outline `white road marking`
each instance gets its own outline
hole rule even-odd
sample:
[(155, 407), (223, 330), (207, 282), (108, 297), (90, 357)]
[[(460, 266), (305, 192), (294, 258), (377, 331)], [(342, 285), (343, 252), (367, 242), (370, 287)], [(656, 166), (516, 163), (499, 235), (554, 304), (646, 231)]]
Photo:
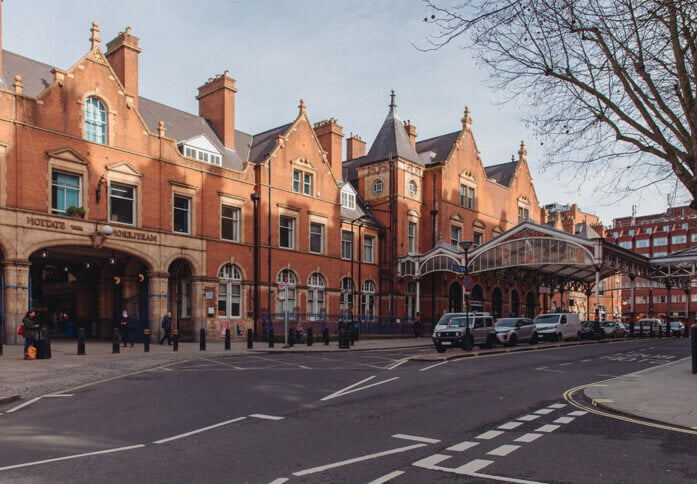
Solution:
[(530, 414), (522, 417), (518, 417), (517, 420), (528, 422), (531, 421), (538, 419), (540, 416), (538, 415), (534, 415)]
[(408, 446), (393, 449), (363, 456), (345, 460), (296, 472), (292, 474), (299, 477), (324, 471), (327, 470), (351, 464), (381, 457), (409, 451), (427, 446), (427, 444), (416, 444)]
[(532, 442), (542, 436), (542, 434), (536, 433), (527, 433), (522, 436), (515, 439), (514, 441), (527, 443)]
[(506, 444), (498, 447), (487, 453), (488, 455), (501, 456), (506, 456), (513, 452), (522, 446), (516, 445)]
[(556, 409), (560, 409), (566, 407), (567, 405), (568, 404), (555, 403), (557, 404), (552, 404), (547, 407), (549, 408)]
[(542, 415), (546, 415), (550, 413), (554, 412), (554, 409), (544, 408), (534, 412), (535, 414)]
[(144, 443), (130, 446), (111, 449), (80, 454), (61, 457), (30, 462), (26, 463), (0, 467), (0, 471), (10, 470), (20, 468), (38, 465), (55, 462), (84, 457), (124, 451), (145, 447)]
[(567, 363), (562, 363), (558, 366), (565, 366), (573, 364), (570, 362), (565, 362)]
[(590, 359), (583, 359), (585, 360), (581, 360), (581, 362), (588, 362), (592, 360)]
[(346, 391), (358, 386), (363, 383), (367, 382), (375, 378), (375, 375), (373, 375), (360, 381), (350, 385), (342, 389), (337, 391), (325, 398), (329, 399), (329, 397), (337, 396), (341, 394)]
[(464, 441), (460, 443), (447, 448), (448, 451), (461, 452), (469, 449), (480, 444), (478, 442)]
[(481, 434), (474, 438), (484, 440), (490, 440), (499, 436), (505, 433), (506, 432), (495, 430), (491, 430)]
[(25, 407), (40, 400), (43, 397), (37, 397), (6, 411), (7, 414), (15, 412), (20, 409)]
[(563, 373), (565, 371), (561, 370), (550, 369), (546, 367), (538, 367), (540, 368), (535, 368), (535, 370), (542, 371), (555, 372), (559, 373)]
[(284, 417), (267, 415), (263, 414), (252, 414), (248, 416), (251, 417), (260, 419), (271, 420), (276, 421), (284, 419)]
[(586, 415), (588, 413), (587, 411), (583, 411), (577, 410), (578, 411), (573, 411), (567, 414), (570, 416), (574, 416), (574, 417)]
[(553, 421), (553, 423), (558, 424), (567, 424), (575, 420), (575, 417), (560, 417)]
[(272, 481), (268, 484), (282, 484), (288, 481), (290, 479), (286, 478), (278, 478), (273, 481)]
[(535, 481), (531, 481), (501, 476), (497, 476), (476, 472), (482, 469), (493, 463), (493, 461), (481, 459), (475, 459), (462, 466), (455, 468), (451, 468), (439, 466), (440, 463), (450, 458), (452, 456), (441, 454), (435, 454), (411, 464), (414, 466), (431, 470), (435, 470), (484, 479), (520, 484), (542, 484)]
[(443, 365), (447, 363), (447, 361), (442, 361), (444, 362), (437, 363), (421, 369), (418, 371), (424, 371)]
[(521, 479), (513, 478), (502, 476), (498, 476), (486, 474), (475, 472), (471, 473), (466, 473), (465, 475), (478, 478), (498, 481), (511, 483), (522, 484), (544, 484), (537, 481), (533, 481)]
[(436, 465), (450, 458), (450, 455), (438, 454), (434, 454), (427, 457), (419, 460), (413, 463), (412, 465), (417, 467), (429, 469), (442, 469)]
[(74, 395), (72, 394), (50, 394), (48, 395), (44, 395), (44, 397), (50, 397), (48, 398), (57, 397), (71, 397)]
[(470, 462), (453, 470), (459, 474), (466, 474), (475, 473), (493, 463), (494, 461), (487, 460), (483, 459), (475, 459)]
[(369, 484), (383, 484), (393, 479), (394, 478), (404, 474), (404, 471), (395, 471), (380, 477), (374, 480), (369, 482)]
[(405, 363), (409, 361), (408, 357), (397, 362), (393, 365), (387, 368), (388, 370), (392, 370)]
[(539, 432), (550, 433), (560, 428), (560, 425), (555, 425), (547, 424), (549, 425), (544, 425), (535, 430), (535, 432)]
[(406, 440), (409, 440), (419, 442), (430, 444), (434, 444), (440, 442), (440, 440), (436, 439), (410, 435), (404, 434), (395, 434), (390, 437)]
[(524, 424), (520, 422), (511, 421), (501, 425), (497, 427), (498, 429), (505, 430), (512, 430)]
[(346, 391), (341, 391), (322, 398), (321, 401), (325, 401), (359, 391), (360, 391), (386, 383), (399, 379), (399, 377), (395, 377), (368, 385), (362, 387), (356, 388)]
[(303, 365), (299, 365), (300, 368), (309, 370), (312, 368)]
[(233, 419), (199, 429), (167, 438), (152, 442), (156, 444), (161, 444), (186, 437), (217, 428), (246, 419), (248, 417), (240, 417)]

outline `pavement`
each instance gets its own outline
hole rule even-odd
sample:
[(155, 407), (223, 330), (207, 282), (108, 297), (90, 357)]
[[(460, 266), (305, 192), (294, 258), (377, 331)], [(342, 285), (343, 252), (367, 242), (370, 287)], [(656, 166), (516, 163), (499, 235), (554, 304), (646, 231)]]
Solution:
[(594, 405), (608, 411), (649, 421), (693, 430), (697, 430), (697, 375), (691, 373), (691, 358), (685, 358), (674, 362), (632, 373), (588, 386), (583, 390), (584, 396)]

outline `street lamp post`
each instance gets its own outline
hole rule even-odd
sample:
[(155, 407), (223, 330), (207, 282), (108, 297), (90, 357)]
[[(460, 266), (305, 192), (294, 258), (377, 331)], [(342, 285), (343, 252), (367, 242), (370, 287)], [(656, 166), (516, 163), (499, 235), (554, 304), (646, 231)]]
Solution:
[(468, 341), (470, 336), (469, 311), (469, 299), (467, 289), (464, 284), (464, 276), (467, 276), (469, 272), (468, 263), (468, 252), (472, 245), (473, 245), (473, 241), (469, 240), (464, 240), (459, 242), (459, 246), (464, 250), (465, 256), (465, 270), (463, 278), (463, 290), (465, 297), (466, 326), (465, 333), (465, 341)]

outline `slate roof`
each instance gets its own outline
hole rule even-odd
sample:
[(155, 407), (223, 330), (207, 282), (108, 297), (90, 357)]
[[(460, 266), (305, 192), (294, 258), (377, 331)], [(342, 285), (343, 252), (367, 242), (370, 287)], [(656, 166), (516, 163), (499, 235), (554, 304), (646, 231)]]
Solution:
[(416, 143), (416, 150), (422, 159), (424, 165), (434, 164), (443, 162), (446, 160), (452, 149), (453, 144), (460, 134), (460, 131), (456, 131), (451, 133), (420, 141)]
[(269, 154), (275, 145), (275, 140), (276, 136), (281, 135), (286, 132), (292, 123), (290, 123), (259, 133), (253, 136), (253, 138), (249, 155), (249, 161), (257, 163), (262, 162), (267, 154)]
[(486, 174), (489, 179), (499, 184), (507, 187), (509, 186), (516, 168), (518, 161), (512, 161), (506, 163), (485, 167)]
[(2, 50), (2, 75), (0, 81), (5, 88), (12, 90), (15, 79), (15, 75), (21, 75), (24, 86), (24, 94), (31, 97), (35, 97), (53, 82), (54, 77), (52, 73), (53, 66), (48, 65), (8, 51)]

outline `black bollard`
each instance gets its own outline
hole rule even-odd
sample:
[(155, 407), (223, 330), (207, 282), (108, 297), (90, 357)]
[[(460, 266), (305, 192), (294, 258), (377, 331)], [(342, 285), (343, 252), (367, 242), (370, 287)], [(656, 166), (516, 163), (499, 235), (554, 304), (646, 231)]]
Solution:
[(329, 345), (329, 329), (325, 327), (322, 332), (323, 341), (325, 346)]
[(310, 326), (307, 330), (307, 334), (306, 338), (307, 342), (307, 346), (312, 346), (313, 342), (313, 328), (311, 327)]
[(643, 328), (643, 324), (640, 324), (639, 329), (639, 337), (642, 338), (644, 337)]
[(206, 335), (205, 330), (206, 329), (202, 328), (200, 330), (200, 351), (205, 351), (206, 349)]
[(692, 373), (697, 375), (697, 324), (693, 324), (690, 330), (691, 349), (692, 363)]
[(230, 330), (228, 327), (225, 331), (225, 336), (224, 349), (226, 350), (230, 350), (231, 348), (230, 334)]
[(294, 345), (294, 330), (290, 328), (288, 330), (288, 345), (289, 347), (293, 347)]
[(350, 342), (350, 346), (353, 346), (355, 342), (355, 333), (353, 329), (352, 324), (351, 327), (347, 330), (349, 333)]
[(649, 338), (654, 338), (655, 334), (654, 333), (654, 327), (653, 323), (651, 323), (649, 331)]
[(273, 348), (275, 343), (274, 338), (275, 338), (274, 333), (273, 327), (270, 327), (269, 330), (269, 337), (268, 335), (269, 341), (268, 339), (269, 348)]
[(150, 351), (150, 330), (145, 328), (144, 333), (144, 352), (147, 353)]
[(85, 355), (85, 329), (83, 328), (79, 328), (78, 332), (77, 349), (77, 355)]
[(113, 342), (112, 353), (115, 354), (120, 353), (119, 331), (117, 328), (114, 328), (113, 337)]
[(176, 330), (173, 330), (173, 351), (176, 352), (178, 351), (179, 339), (179, 333), (178, 329), (174, 329)]
[(662, 338), (663, 336), (663, 327), (660, 323), (659, 325), (658, 334), (658, 338)]
[(689, 337), (690, 333), (690, 329), (688, 325), (686, 323), (684, 326), (684, 336), (685, 338)]
[(248, 329), (247, 332), (247, 349), (253, 349), (253, 333), (252, 329)]

